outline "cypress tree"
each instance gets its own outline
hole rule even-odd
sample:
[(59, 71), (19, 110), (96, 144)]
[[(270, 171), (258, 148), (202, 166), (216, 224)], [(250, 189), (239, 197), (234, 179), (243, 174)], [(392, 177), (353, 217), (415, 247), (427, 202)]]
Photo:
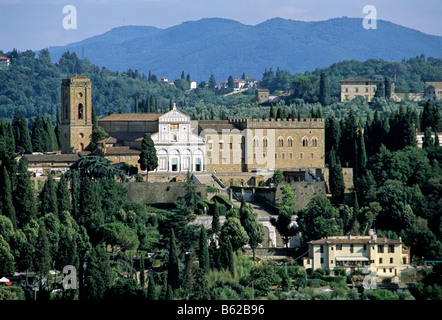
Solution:
[(79, 210), (78, 223), (84, 225), (88, 231), (91, 238), (91, 242), (95, 243), (101, 240), (98, 234), (99, 226), (104, 223), (104, 216), (102, 210), (100, 197), (98, 193), (97, 187), (97, 183), (88, 178), (82, 178), (80, 185), (80, 193), (81, 195), (79, 203)]
[(152, 275), (149, 275), (147, 295), (147, 299), (150, 300), (157, 300), (156, 291), (156, 285), (154, 279)]
[(210, 268), (210, 261), (208, 248), (207, 239), (207, 235), (205, 227), (201, 224), (199, 243), (199, 265), (200, 267), (204, 272), (205, 273), (209, 272)]
[(345, 187), (342, 172), (342, 168), (339, 159), (336, 155), (334, 149), (330, 153), (329, 181), (330, 191), (332, 195), (333, 202), (338, 203), (342, 203)]
[(58, 204), (56, 190), (53, 179), (52, 174), (49, 173), (46, 181), (45, 182), (41, 192), (40, 193), (40, 210), (39, 210), (41, 217), (48, 213), (53, 213), (54, 215), (58, 215)]
[(58, 145), (57, 138), (55, 134), (55, 131), (51, 121), (50, 117), (46, 117), (46, 119), (43, 119), (43, 123), (45, 132), (47, 138), (47, 142), (46, 151), (51, 152), (58, 149)]
[(31, 139), (32, 144), (32, 148), (34, 152), (46, 152), (48, 148), (48, 139), (47, 134), (44, 128), (43, 120), (38, 114), (34, 119), (33, 123)]
[(15, 229), (17, 229), (18, 224), (14, 206), (12, 198), (12, 191), (11, 184), (8, 172), (5, 166), (1, 166), (0, 175), (0, 181), (3, 181), (0, 184), (0, 195), (1, 213), (10, 219)]
[(219, 233), (220, 229), (220, 222), (219, 218), (220, 214), (220, 210), (219, 205), (217, 201), (215, 201), (214, 206), (214, 211), (212, 219), (212, 234), (216, 235)]
[(215, 78), (213, 74), (212, 73), (209, 79), (209, 89), (215, 89), (217, 84), (216, 85), (216, 81)]
[(385, 95), (385, 97), (387, 100), (391, 98), (391, 92), (392, 94), (391, 87), (391, 81), (386, 75), (384, 78)]
[(58, 210), (59, 214), (60, 214), (65, 211), (71, 212), (72, 208), (70, 196), (67, 181), (65, 175), (62, 175), (58, 184), (57, 187), (56, 193), (58, 205)]
[(57, 109), (56, 114), (56, 125), (54, 129), (55, 136), (57, 143), (57, 149), (61, 149), (62, 145), (61, 144), (62, 140), (61, 129), (62, 122), (60, 109)]
[(43, 222), (39, 222), (38, 235), (35, 249), (34, 262), (34, 266), (38, 274), (40, 275), (40, 279), (42, 279), (48, 275), (51, 265), (50, 245), (47, 236), (46, 228)]
[(174, 289), (178, 288), (179, 284), (179, 265), (178, 250), (177, 248), (175, 234), (173, 229), (171, 229), (171, 233), (169, 241), (169, 257), (168, 266), (167, 283)]
[(432, 134), (430, 126), (425, 129), (423, 140), (422, 148), (426, 149), (427, 148), (431, 148), (433, 145), (434, 144), (432, 138)]
[(109, 262), (109, 258), (107, 254), (104, 249), (99, 246), (92, 248), (89, 258), (84, 276), (84, 287), (82, 293), (79, 297), (83, 300), (100, 300), (104, 298), (107, 291), (111, 286), (112, 280), (112, 270)]
[(140, 257), (139, 263), (140, 263), (139, 267), (140, 271), (140, 284), (143, 289), (145, 286), (145, 266), (144, 259), (145, 261), (145, 256), (143, 253)]
[(330, 103), (330, 87), (327, 74), (324, 72), (322, 72), (320, 76), (320, 80), (319, 97), (319, 102), (320, 102), (322, 106), (328, 106)]
[(15, 210), (19, 227), (22, 227), (28, 223), (32, 219), (36, 219), (37, 215), (37, 209), (36, 200), (34, 194), (34, 189), (30, 179), (28, 170), (27, 169), (27, 164), (23, 160), (19, 162), (17, 175), (16, 184), (13, 197)]
[(148, 180), (148, 172), (153, 170), (157, 168), (158, 166), (158, 158), (157, 156), (155, 147), (153, 142), (149, 133), (146, 133), (143, 138), (142, 143), (140, 156), (138, 162), (140, 165), (141, 170), (146, 170), (146, 183)]

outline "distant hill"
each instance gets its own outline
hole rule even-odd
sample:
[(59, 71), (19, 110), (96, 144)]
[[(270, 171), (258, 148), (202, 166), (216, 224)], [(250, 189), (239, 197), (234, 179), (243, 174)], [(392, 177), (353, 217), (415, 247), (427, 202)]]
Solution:
[(126, 26), (113, 29), (104, 34), (65, 46), (49, 48), (53, 61), (57, 61), (64, 51), (75, 52), (80, 58), (84, 57), (100, 67), (104, 66), (113, 71), (137, 70), (141, 73), (148, 74), (149, 70), (159, 78), (164, 77), (174, 80), (180, 76), (182, 71), (190, 74), (193, 80), (207, 82), (212, 73), (218, 82), (226, 79), (230, 76), (240, 77), (244, 71), (247, 77), (261, 78), (265, 68), (278, 68), (295, 73), (308, 71), (328, 66), (338, 61), (354, 59), (361, 61), (369, 59), (379, 59), (399, 61), (423, 54), (427, 56), (440, 57), (442, 50), (442, 37), (430, 35), (386, 21), (377, 21), (377, 29), (363, 29), (361, 18), (339, 18), (316, 22), (304, 22), (275, 18), (253, 26), (226, 19), (216, 18), (207, 18), (202, 20), (186, 22), (166, 29), (159, 29), (154, 27)]

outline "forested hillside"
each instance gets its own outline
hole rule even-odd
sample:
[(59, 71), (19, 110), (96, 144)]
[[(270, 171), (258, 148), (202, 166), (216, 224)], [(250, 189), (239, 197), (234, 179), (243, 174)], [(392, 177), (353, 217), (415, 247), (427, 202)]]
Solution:
[[(66, 52), (59, 61), (53, 61), (47, 49), (37, 55), (34, 51), (0, 53), (11, 58), (11, 66), (0, 71), (0, 117), (12, 119), (13, 115), (16, 110), (27, 118), (32, 118), (38, 115), (50, 115), (54, 125), (56, 112), (60, 105), (60, 91), (61, 79), (79, 74), (89, 77), (93, 83), (92, 100), (96, 113), (99, 118), (111, 112), (146, 112), (168, 110), (172, 101), (176, 102), (178, 107), (196, 119), (212, 118), (219, 119), (240, 117), (259, 118), (270, 114), (270, 106), (261, 106), (251, 102), (254, 95), (253, 89), (234, 95), (215, 94), (214, 85), (223, 79), (215, 79), (209, 74), (196, 90), (187, 90), (189, 81), (193, 76), (183, 70), (179, 79), (168, 79), (177, 85), (162, 83), (154, 73), (141, 74), (136, 70), (129, 69), (125, 72), (112, 72), (105, 68), (100, 68), (86, 60), (79, 59), (75, 53)], [(325, 69), (318, 69), (300, 74), (293, 74), (278, 68), (265, 70), (262, 76), (262, 87), (267, 88), (272, 92), (289, 89), (293, 94), (290, 99), (279, 104), (289, 113), (294, 109), (304, 117), (309, 116), (313, 105), (319, 101), (319, 80), (322, 72), (328, 75), (331, 98), (331, 104), (323, 109), (324, 116), (331, 113), (339, 117), (348, 109), (348, 104), (338, 103), (339, 81), (348, 77), (396, 78), (396, 87), (403, 92), (423, 91), (425, 81), (442, 80), (442, 59), (421, 56), (404, 61), (394, 62), (379, 60), (369, 60), (362, 62), (353, 60), (336, 63)], [(362, 102), (353, 101), (355, 111), (358, 116), (365, 116), (368, 106)], [(389, 106), (384, 103), (383, 110), (389, 112)]]
[(85, 57), (98, 66), (121, 72), (131, 68), (146, 74), (150, 70), (160, 77), (178, 78), (182, 70), (191, 73), (198, 82), (205, 80), (213, 73), (218, 80), (227, 80), (230, 74), (239, 78), (244, 71), (249, 77), (259, 78), (266, 67), (280, 68), (296, 74), (319, 67), (324, 68), (338, 61), (353, 59), (363, 61), (370, 59), (381, 59), (397, 61), (414, 57), (421, 54), (438, 57), (442, 49), (442, 37), (430, 35), (386, 21), (377, 20), (377, 29), (363, 29), (362, 19), (342, 17), (323, 21), (308, 22), (276, 18), (268, 20), (256, 25), (246, 25), (234, 20), (211, 18), (185, 22), (165, 29), (159, 29), (136, 26), (125, 26), (111, 30), (107, 33), (65, 46), (49, 48), (54, 60), (58, 60), (65, 51), (75, 52), (79, 57)]

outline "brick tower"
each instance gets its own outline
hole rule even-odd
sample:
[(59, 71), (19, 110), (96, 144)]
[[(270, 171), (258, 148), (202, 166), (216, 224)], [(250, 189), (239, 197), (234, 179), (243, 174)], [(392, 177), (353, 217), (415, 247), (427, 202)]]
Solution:
[(75, 76), (71, 78), (62, 80), (61, 89), (61, 108), (62, 124), (61, 128), (62, 140), (62, 153), (75, 153), (84, 151), (91, 141), (92, 129), (92, 113), (91, 90), (91, 80), (84, 76)]

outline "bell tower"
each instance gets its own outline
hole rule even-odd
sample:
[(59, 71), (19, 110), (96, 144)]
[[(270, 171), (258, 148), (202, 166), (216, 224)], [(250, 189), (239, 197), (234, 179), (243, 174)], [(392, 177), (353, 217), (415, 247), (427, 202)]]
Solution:
[(61, 127), (62, 141), (62, 153), (75, 153), (84, 151), (91, 141), (92, 129), (92, 111), (91, 88), (91, 80), (84, 76), (75, 76), (71, 78), (62, 80), (61, 89), (61, 111), (62, 123)]

